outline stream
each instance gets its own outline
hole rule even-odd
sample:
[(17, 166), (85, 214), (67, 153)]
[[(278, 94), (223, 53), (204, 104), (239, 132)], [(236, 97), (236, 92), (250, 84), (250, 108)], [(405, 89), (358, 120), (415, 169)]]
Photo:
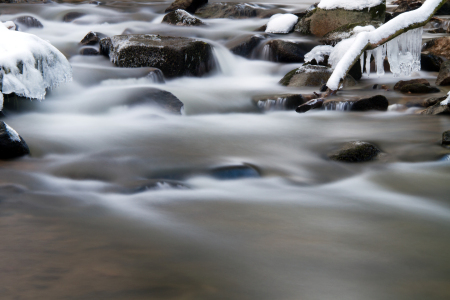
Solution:
[[(35, 16), (45, 27), (26, 30), (53, 44), (66, 55), (73, 67), (74, 80), (49, 92), (43, 101), (27, 101), (3, 119), (27, 141), (32, 156), (0, 163), (0, 299), (93, 299), (273, 300), (421, 300), (450, 299), (450, 150), (440, 145), (442, 132), (450, 129), (450, 117), (415, 115), (411, 109), (405, 112), (357, 112), (320, 110), (299, 114), (294, 111), (259, 111), (250, 99), (258, 95), (289, 93), (311, 93), (318, 88), (288, 88), (277, 84), (284, 75), (301, 64), (284, 64), (262, 60), (262, 55), (250, 60), (232, 54), (224, 45), (233, 37), (251, 32), (266, 23), (268, 19), (206, 19), (209, 26), (202, 28), (173, 26), (161, 23), (165, 9), (172, 1), (134, 1), (116, 0), (98, 6), (79, 1), (42, 4), (0, 4), (0, 20), (4, 22), (25, 15)], [(92, 30), (110, 36), (120, 34), (126, 29), (132, 32), (191, 37), (211, 42), (219, 70), (205, 77), (181, 77), (158, 83), (135, 72), (123, 73), (104, 56), (79, 56), (81, 39)], [(329, 161), (327, 154), (343, 143), (357, 140), (370, 141), (384, 152), (382, 159), (371, 163), (348, 164)], [(394, 85), (400, 79), (388, 74), (380, 79), (373, 73), (362, 78), (357, 86), (338, 92), (345, 97), (384, 95), (391, 104), (403, 104), (425, 97), (371, 89), (374, 84)], [(130, 105), (130, 99), (137, 99), (153, 88), (169, 91), (184, 103), (183, 115), (170, 114), (150, 105)], [(212, 175), (216, 169), (230, 166), (247, 167), (257, 173), (232, 180)], [(258, 1), (275, 5), (289, 12), (308, 8), (315, 0)], [(271, 37), (309, 42), (314, 39), (292, 33)], [(438, 73), (420, 71), (412, 76), (427, 79), (433, 84)], [(61, 21), (68, 12), (83, 12), (84, 16), (69, 23)], [(440, 87), (441, 93), (429, 96), (444, 96), (449, 88)]]

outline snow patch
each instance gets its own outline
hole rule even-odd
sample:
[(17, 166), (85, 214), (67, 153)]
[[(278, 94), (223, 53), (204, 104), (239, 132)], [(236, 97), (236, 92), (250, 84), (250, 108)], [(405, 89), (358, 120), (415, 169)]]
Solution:
[(318, 6), (319, 8), (327, 10), (338, 9), (338, 8), (348, 10), (362, 10), (366, 8), (369, 8), (374, 7), (383, 3), (383, 0), (321, 0)]
[(447, 97), (446, 99), (440, 102), (440, 105), (449, 105), (450, 103), (450, 92), (448, 92)]
[(20, 142), (21, 140), (19, 135), (15, 130), (5, 123), (4, 123), (6, 130), (11, 140), (15, 142)]
[(306, 54), (305, 53), (304, 60), (306, 62), (311, 62), (312, 60), (316, 60), (317, 64), (324, 61), (324, 56), (329, 56), (332, 52), (334, 48), (332, 46), (328, 45), (320, 45), (322, 46), (317, 46), (312, 49), (311, 51)]
[(291, 32), (295, 25), (298, 21), (298, 17), (296, 15), (292, 14), (275, 14), (270, 18), (265, 31), (267, 33), (287, 33)]

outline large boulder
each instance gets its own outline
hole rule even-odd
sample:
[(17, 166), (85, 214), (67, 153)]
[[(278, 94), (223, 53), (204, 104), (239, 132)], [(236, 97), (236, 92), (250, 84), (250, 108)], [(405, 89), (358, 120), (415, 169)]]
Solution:
[(266, 18), (270, 17), (275, 14), (284, 12), (283, 10), (279, 9), (272, 5), (263, 5), (261, 4), (257, 5), (249, 3), (221, 2), (219, 3), (209, 3), (203, 6), (196, 11), (196, 15), (202, 18), (230, 18), (235, 19), (258, 18)]
[(422, 51), (428, 51), (428, 52), (438, 56), (441, 56), (447, 59), (450, 59), (450, 39), (449, 35), (444, 37), (440, 37), (440, 38), (433, 39), (425, 43), (422, 48)]
[(30, 154), (28, 146), (21, 136), (13, 129), (4, 122), (0, 120), (0, 159), (11, 159), (23, 156)]
[(184, 10), (180, 9), (177, 9), (177, 10), (169, 12), (169, 13), (165, 15), (161, 23), (165, 23), (178, 26), (202, 26), (207, 25), (199, 19), (193, 16)]
[(438, 77), (437, 77), (436, 81), (436, 85), (445, 86), (450, 85), (450, 61), (445, 61), (445, 62), (441, 64)]
[(160, 69), (166, 77), (191, 76), (201, 76), (215, 69), (216, 65), (213, 55), (211, 45), (205, 42), (189, 38), (164, 36), (144, 34), (120, 35), (102, 39), (100, 43), (102, 53), (110, 58), (113, 63), (120, 67), (126, 67), (130, 68), (141, 67), (154, 67)]
[(195, 13), (198, 8), (203, 5), (209, 2), (207, 1), (209, 0), (175, 0), (165, 11), (166, 13), (180, 9), (187, 11), (191, 13)]
[(374, 21), (379, 22), (384, 22), (386, 7), (385, 1), (384, 1), (377, 5), (360, 9), (349, 10), (342, 8), (338, 5), (333, 9), (325, 8), (321, 8), (321, 4), (315, 9), (307, 13), (296, 25), (295, 30), (300, 33), (308, 35), (314, 35), (320, 37), (322, 37), (328, 33), (340, 27), (348, 24), (357, 23), (370, 22)]
[(264, 35), (258, 34), (254, 35), (250, 35), (246, 34), (246, 35), (239, 36), (228, 41), (225, 46), (230, 50), (233, 54), (248, 58), (251, 58), (253, 52), (266, 37)]
[(314, 47), (318, 45), (314, 42), (306, 42), (302, 41), (300, 42), (276, 39), (268, 42), (264, 45), (263, 52), (263, 58), (272, 61), (286, 63), (296, 63), (304, 61), (304, 56), (314, 48)]
[[(324, 66), (316, 65), (305, 65), (288, 73), (280, 80), (280, 84), (286, 86), (292, 87), (313, 86), (320, 86), (325, 85), (332, 73), (332, 69)], [(356, 81), (349, 75), (347, 75), (343, 82), (344, 87), (348, 87), (356, 85)]]
[(333, 153), (329, 154), (329, 158), (335, 161), (352, 163), (357, 162), (364, 162), (371, 161), (377, 158), (377, 156), (382, 152), (376, 146), (370, 143), (361, 141), (357, 141), (353, 142), (349, 142), (344, 145), (339, 149)]

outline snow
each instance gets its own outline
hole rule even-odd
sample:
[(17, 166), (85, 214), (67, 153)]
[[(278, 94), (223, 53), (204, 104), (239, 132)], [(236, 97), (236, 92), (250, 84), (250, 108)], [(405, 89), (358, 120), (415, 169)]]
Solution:
[(295, 25), (298, 21), (298, 17), (296, 15), (292, 14), (275, 14), (269, 19), (265, 33), (287, 33), (291, 32)]
[[(64, 82), (72, 80), (72, 70), (70, 65), (65, 56), (49, 43), (32, 34), (10, 30), (7, 27), (4, 23), (0, 22), (0, 33), (1, 37), (0, 48), (0, 78), (2, 85), (2, 94), (8, 94), (14, 93), (27, 98), (43, 99), (46, 93), (46, 89), (55, 87)], [(0, 97), (3, 101), (3, 95)]]
[(338, 8), (348, 10), (361, 10), (379, 5), (383, 3), (383, 0), (321, 0), (318, 6), (319, 8), (327, 10), (338, 9)]
[(317, 46), (312, 49), (311, 51), (306, 54), (305, 53), (304, 60), (306, 62), (310, 62), (315, 59), (317, 63), (324, 61), (324, 56), (329, 56), (333, 50), (334, 49), (332, 46), (328, 45), (320, 45), (322, 46)]
[(20, 142), (21, 140), (19, 135), (15, 130), (5, 123), (4, 123), (6, 130), (11, 140), (11, 141), (16, 142)]
[(440, 102), (440, 105), (449, 105), (450, 103), (450, 92), (448, 92), (447, 97), (446, 99)]

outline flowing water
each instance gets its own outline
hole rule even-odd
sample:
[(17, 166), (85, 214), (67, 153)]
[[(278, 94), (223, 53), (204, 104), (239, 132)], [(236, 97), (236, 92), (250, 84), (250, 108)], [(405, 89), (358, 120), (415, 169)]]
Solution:
[[(450, 163), (446, 158), (450, 150), (439, 146), (442, 132), (450, 129), (450, 118), (394, 112), (376, 113), (356, 113), (325, 110), (303, 114), (287, 111), (260, 113), (251, 100), (252, 96), (279, 93), (308, 93), (314, 90), (281, 87), (277, 83), (285, 74), (299, 65), (245, 59), (233, 55), (222, 45), (231, 37), (250, 32), (264, 24), (267, 20), (206, 20), (211, 26), (204, 28), (182, 28), (160, 24), (167, 2), (119, 1), (100, 6), (66, 3), (38, 5), (0, 4), (1, 21), (11, 20), (21, 15), (34, 15), (45, 27), (28, 31), (49, 41), (70, 58), (74, 71), (74, 81), (51, 91), (43, 102), (26, 102), (20, 110), (11, 112), (5, 121), (26, 139), (32, 153), (30, 157), (0, 163), (0, 299), (284, 299), (325, 300), (450, 299)], [(202, 78), (179, 78), (160, 83), (142, 77), (141, 70), (121, 72), (104, 57), (80, 56), (78, 43), (88, 31), (98, 31), (108, 35), (120, 34), (126, 29), (138, 32), (194, 37), (211, 42), (221, 71)], [(327, 159), (327, 153), (345, 142), (355, 140), (374, 142), (384, 151), (383, 157), (378, 162), (359, 164), (334, 163)], [(355, 88), (340, 92), (340, 96), (349, 97), (383, 94), (393, 103), (404, 104), (424, 98), (371, 88), (374, 83), (391, 85), (399, 79), (388, 75), (380, 79), (372, 74)], [(171, 115), (149, 105), (128, 105), (151, 88), (167, 89), (184, 103), (184, 115)], [(253, 166), (261, 175), (235, 180), (222, 180), (210, 175), (212, 169), (230, 165)], [(312, 3), (284, 0), (277, 4), (290, 11), (308, 7)], [(84, 12), (85, 16), (70, 23), (62, 23), (63, 16), (70, 11)], [(436, 73), (421, 72), (414, 75), (434, 80)], [(292, 33), (281, 38), (309, 41)]]

